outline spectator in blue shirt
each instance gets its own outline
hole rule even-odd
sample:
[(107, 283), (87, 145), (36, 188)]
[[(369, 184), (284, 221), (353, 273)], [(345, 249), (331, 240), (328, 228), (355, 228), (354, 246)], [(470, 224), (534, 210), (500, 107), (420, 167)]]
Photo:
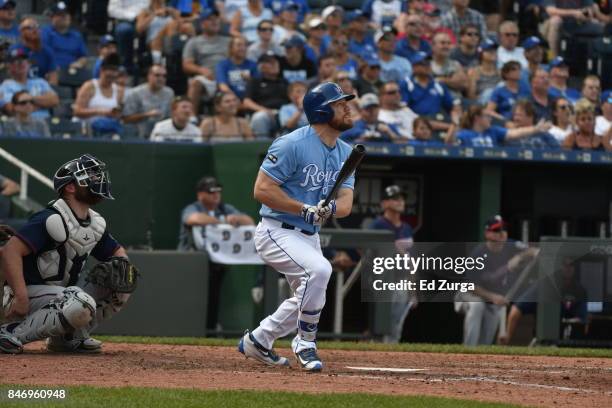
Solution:
[(353, 55), (362, 57), (368, 55), (376, 54), (376, 46), (372, 37), (368, 32), (369, 15), (365, 14), (361, 10), (357, 9), (347, 14), (346, 20), (348, 24), (349, 41), (348, 50)]
[(317, 63), (320, 57), (325, 54), (325, 48), (323, 43), (323, 39), (326, 35), (326, 26), (322, 19), (318, 17), (314, 17), (308, 21), (307, 26), (308, 27), (307, 34), (307, 42), (305, 46), (306, 57)]
[(400, 132), (395, 125), (382, 122), (378, 118), (380, 110), (380, 105), (378, 97), (373, 93), (369, 93), (362, 96), (359, 100), (360, 119), (355, 121), (352, 128), (342, 133), (341, 138), (345, 141), (350, 143), (359, 142), (402, 142), (406, 140), (400, 134)]
[(281, 131), (283, 134), (288, 133), (300, 127), (307, 126), (308, 122), (303, 107), (303, 99), (307, 89), (306, 83), (299, 81), (291, 83), (288, 87), (288, 97), (291, 102), (282, 106), (279, 111), (279, 120), (281, 127)]
[(389, 27), (385, 27), (376, 34), (375, 38), (378, 49), (378, 57), (380, 62), (381, 70), (380, 77), (383, 82), (393, 81), (398, 82), (404, 80), (412, 75), (412, 65), (407, 59), (394, 54), (396, 31)]
[(531, 80), (530, 87), (531, 91), (528, 99), (535, 109), (535, 119), (538, 120), (540, 119), (551, 120), (552, 114), (551, 110), (552, 100), (549, 95), (549, 73), (543, 68), (539, 68), (531, 75), (530, 82)]
[(0, 43), (7, 43), (11, 45), (17, 43), (20, 35), (18, 27), (15, 21), (16, 19), (16, 14), (15, 10), (16, 4), (14, 0), (0, 0)]
[(420, 52), (424, 52), (431, 55), (431, 47), (428, 42), (422, 39), (423, 33), (423, 27), (424, 23), (421, 16), (415, 14), (411, 14), (406, 19), (404, 29), (405, 37), (396, 43), (395, 54), (405, 58), (410, 61), (411, 61), (415, 53)]
[[(35, 19), (31, 18), (25, 18), (20, 25), (20, 46), (23, 46), (30, 55), (32, 61), (32, 65), (30, 75), (39, 77), (47, 80), (50, 84), (57, 85), (58, 80), (57, 71), (57, 65), (54, 53), (42, 41), (39, 26)], [(10, 47), (13, 48), (17, 46), (17, 44)]]
[[(431, 57), (427, 54), (423, 52), (417, 52), (412, 59), (413, 76), (400, 85), (402, 97), (402, 99), (416, 114), (436, 118), (438, 114), (443, 113), (448, 117), (455, 106), (455, 102), (450, 92), (446, 86), (436, 81), (432, 76), (431, 63)], [(447, 130), (450, 125), (444, 121), (436, 119), (432, 121), (432, 125), (435, 130)]]
[(347, 71), (351, 79), (356, 79), (358, 74), (358, 64), (356, 60), (352, 58), (348, 51), (348, 47), (349, 41), (347, 36), (345, 33), (339, 32), (333, 39), (330, 47), (330, 51), (334, 56), (336, 64), (336, 69), (339, 71)]
[(310, 11), (310, 9), (307, 0), (265, 0), (264, 5), (266, 8), (271, 9), (276, 16), (279, 16), (283, 8), (286, 3), (295, 3), (297, 6), (297, 17), (300, 24), (304, 22), (304, 18)]
[(215, 75), (219, 89), (225, 93), (232, 92), (242, 100), (246, 92), (246, 86), (251, 77), (257, 76), (257, 64), (253, 61), (246, 59), (247, 44), (245, 37), (232, 37), (229, 46), (229, 57), (219, 62), (216, 66)]
[[(560, 148), (559, 142), (547, 131), (541, 131), (533, 134), (528, 137), (514, 140), (506, 142), (506, 145), (511, 146), (515, 146), (534, 149), (541, 149), (545, 148), (554, 149)], [(528, 128), (534, 125), (536, 118), (536, 112), (534, 107), (529, 101), (521, 100), (516, 103), (513, 110), (513, 122), (516, 128)], [(547, 125), (549, 128), (553, 126), (547, 122), (543, 122), (542, 126)]]
[(414, 120), (413, 125), (413, 139), (409, 140), (409, 144), (419, 146), (441, 146), (445, 143), (440, 139), (433, 137), (433, 128), (429, 120), (423, 117), (419, 117)]
[[(509, 129), (497, 126), (492, 126), (490, 113), (483, 106), (477, 105), (472, 105), (465, 113), (460, 123), (461, 128), (456, 135), (456, 140), (459, 145), (471, 147), (494, 147), (501, 146), (508, 141), (527, 137), (540, 132), (545, 132), (549, 130), (551, 124), (544, 122), (539, 122), (534, 126)], [(448, 141), (453, 144), (455, 138), (451, 137)]]
[(490, 99), (487, 105), (487, 109), (491, 114), (495, 118), (502, 121), (506, 121), (511, 119), (513, 106), (520, 98), (527, 98), (529, 95), (527, 91), (520, 89), (519, 83), (521, 72), (521, 67), (519, 63), (515, 61), (509, 61), (502, 66), (501, 75), (503, 82), (496, 87), (493, 91)]
[(343, 20), (344, 14), (344, 9), (340, 6), (334, 5), (330, 5), (323, 9), (321, 13), (321, 17), (327, 29), (327, 34), (324, 35), (322, 41), (322, 53), (325, 54), (329, 52), (328, 48), (329, 48), (331, 44), (333, 39), (342, 31)]
[(64, 2), (59, 2), (51, 8), (51, 24), (42, 29), (42, 43), (54, 53), (57, 64), (60, 68), (83, 68), (87, 61), (87, 50), (86, 45), (80, 32), (71, 28), (71, 17)]
[(100, 70), (102, 62), (108, 55), (117, 53), (117, 43), (115, 39), (112, 35), (108, 34), (101, 37), (99, 45), (98, 57), (94, 65), (92, 75), (93, 78), (100, 78)]
[(9, 114), (13, 114), (12, 99), (13, 95), (20, 91), (27, 91), (32, 98), (35, 109), (32, 113), (32, 117), (45, 119), (49, 117), (49, 110), (59, 104), (59, 98), (47, 81), (41, 78), (32, 78), (28, 76), (30, 70), (29, 55), (27, 51), (24, 47), (18, 46), (9, 51), (7, 58), (8, 62), (8, 70), (10, 77), (2, 82), (0, 86), (0, 107)]
[(546, 66), (542, 64), (544, 57), (544, 45), (541, 39), (536, 36), (530, 36), (521, 45), (524, 50), (524, 55), (528, 64), (527, 68), (522, 69), (520, 83), (521, 88), (529, 89), (530, 85), (530, 78), (539, 68), (546, 68)]
[(551, 84), (549, 92), (552, 98), (556, 99), (561, 97), (568, 100), (574, 105), (580, 98), (582, 96), (578, 90), (568, 87), (568, 81), (570, 76), (569, 67), (563, 58), (564, 57), (556, 57), (549, 63), (550, 80)]

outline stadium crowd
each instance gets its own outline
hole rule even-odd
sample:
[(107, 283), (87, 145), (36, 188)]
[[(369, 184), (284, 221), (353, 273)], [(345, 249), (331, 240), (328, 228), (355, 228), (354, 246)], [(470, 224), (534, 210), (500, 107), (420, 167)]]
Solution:
[(420, 145), (517, 146), (532, 148), (612, 150), (612, 3), (608, 0), (409, 0), (338, 1), (321, 9), (315, 0), (129, 0), (49, 2), (45, 14), (17, 13), (15, 0), (0, 0), (0, 42), (2, 49), (0, 80), (1, 135), (13, 137), (60, 137), (83, 136), (95, 138), (203, 142), (274, 138), (306, 124), (301, 100), (307, 90), (323, 82), (336, 81), (344, 91), (358, 94), (352, 105), (355, 127), (341, 136), (347, 141), (372, 141)]

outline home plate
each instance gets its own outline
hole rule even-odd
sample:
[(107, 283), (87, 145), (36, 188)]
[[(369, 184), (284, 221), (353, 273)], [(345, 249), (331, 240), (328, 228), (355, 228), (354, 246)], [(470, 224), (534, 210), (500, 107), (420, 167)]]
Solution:
[(391, 372), (402, 373), (411, 372), (424, 371), (427, 369), (413, 368), (396, 368), (374, 367), (360, 367), (346, 366), (347, 369), (363, 371), (368, 371)]

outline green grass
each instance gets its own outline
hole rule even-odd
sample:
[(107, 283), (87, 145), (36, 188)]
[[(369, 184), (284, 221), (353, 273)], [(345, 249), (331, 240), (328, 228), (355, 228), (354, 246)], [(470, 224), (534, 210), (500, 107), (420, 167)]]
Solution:
[[(612, 349), (561, 348), (555, 347), (539, 347), (491, 346), (468, 347), (458, 344), (424, 344), (416, 343), (388, 344), (364, 342), (349, 342), (322, 341), (318, 343), (320, 349), (352, 350), (363, 351), (390, 351), (413, 352), (450, 353), (481, 354), (514, 355), (539, 356), (575, 357), (597, 357), (612, 358)], [(238, 341), (237, 339), (202, 338), (196, 337), (149, 337), (127, 336), (94, 336), (99, 339), (108, 342), (113, 342), (153, 344), (187, 345), (212, 346), (226, 346), (235, 347)], [(287, 348), (291, 345), (289, 341), (283, 340), (276, 343), (276, 348)]]
[[(364, 394), (312, 394), (260, 391), (204, 391), (192, 389), (167, 389), (126, 387), (122, 388), (102, 388), (86, 386), (72, 387), (30, 387), (21, 385), (7, 386), (0, 386), (0, 404), (3, 408), (32, 406), (55, 407), (94, 407), (109, 408), (114, 407), (129, 408), (144, 407), (148, 408), (191, 407), (213, 407), (217, 408), (232, 407), (264, 408), (275, 407), (314, 407), (318, 408), (333, 407), (366, 407), (389, 408), (400, 407), (423, 408), (433, 407), (448, 408), (461, 408), (516, 407), (513, 405), (488, 403), (435, 397), (413, 396), (391, 396)], [(67, 396), (64, 400), (47, 401), (37, 400), (25, 400), (14, 402), (8, 402), (7, 395), (9, 389), (65, 389)]]

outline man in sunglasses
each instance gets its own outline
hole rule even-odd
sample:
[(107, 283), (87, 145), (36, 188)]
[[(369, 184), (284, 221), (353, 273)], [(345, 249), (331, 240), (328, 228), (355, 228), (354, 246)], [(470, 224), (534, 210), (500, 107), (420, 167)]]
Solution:
[(27, 91), (19, 91), (12, 96), (12, 104), (14, 113), (14, 117), (9, 118), (3, 125), (3, 133), (5, 136), (29, 138), (32, 137), (50, 137), (50, 131), (48, 126), (44, 119), (36, 118), (32, 118), (32, 113), (35, 108), (33, 98)]
[(528, 69), (529, 64), (525, 57), (523, 47), (518, 46), (520, 33), (518, 25), (512, 21), (505, 21), (499, 25), (499, 31), (498, 35), (500, 40), (500, 45), (497, 50), (498, 54), (497, 64), (500, 70), (506, 62), (513, 61), (518, 61), (522, 69)]
[(258, 23), (257, 30), (258, 39), (251, 44), (247, 49), (247, 57), (249, 60), (256, 61), (263, 55), (270, 51), (274, 54), (279, 56), (284, 54), (284, 49), (273, 39), (274, 23), (270, 20), (263, 20)]
[(170, 109), (174, 95), (174, 91), (166, 85), (167, 75), (165, 67), (161, 65), (155, 64), (149, 67), (147, 78), (147, 82), (129, 90), (126, 95), (123, 119), (124, 123), (136, 125), (139, 137), (144, 139), (150, 134), (156, 122), (170, 117)]
[(21, 23), (19, 28), (20, 32), (20, 40), (19, 44), (13, 45), (11, 49), (18, 46), (24, 47), (29, 52), (32, 63), (30, 75), (46, 79), (51, 85), (57, 85), (58, 81), (57, 64), (54, 52), (47, 46), (43, 42), (41, 35), (40, 28), (36, 20), (32, 18), (26, 18)]

